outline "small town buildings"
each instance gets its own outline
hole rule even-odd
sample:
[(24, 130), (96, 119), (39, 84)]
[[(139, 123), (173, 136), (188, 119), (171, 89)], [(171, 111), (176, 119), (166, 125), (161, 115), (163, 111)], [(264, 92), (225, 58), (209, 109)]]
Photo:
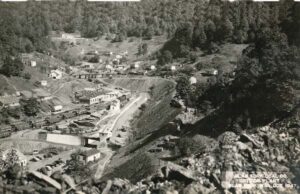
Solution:
[(61, 105), (54, 105), (51, 107), (53, 113), (54, 112), (58, 112), (62, 111), (63, 106)]
[(218, 70), (217, 70), (213, 68), (209, 69), (204, 70), (203, 74), (202, 72), (202, 75), (207, 76), (214, 76), (218, 75)]
[(20, 106), (19, 99), (19, 97), (11, 95), (7, 95), (9, 96), (0, 96), (0, 105), (2, 102), (2, 106), (7, 107), (15, 107)]
[(113, 70), (113, 69), (112, 65), (109, 65), (109, 64), (104, 67), (109, 70)]
[(47, 117), (45, 120), (47, 125), (52, 125), (56, 123), (57, 123), (62, 120), (62, 118), (56, 115), (50, 117)]
[(120, 102), (117, 98), (116, 100), (114, 100), (111, 102), (109, 110), (112, 112), (118, 112), (120, 109)]
[(118, 66), (117, 64), (115, 68), (118, 70), (126, 70), (127, 68), (128, 67), (124, 64), (118, 64)]
[(43, 140), (46, 141), (47, 137), (47, 132), (43, 131), (42, 131), (38, 133), (38, 138), (39, 140)]
[(115, 59), (119, 59), (119, 60), (123, 58), (122, 55), (117, 55), (116, 54)]
[(218, 74), (218, 70), (214, 69), (210, 70), (206, 72), (209, 73), (212, 75), (217, 75)]
[(122, 95), (119, 97), (118, 98), (119, 102), (120, 100), (120, 104), (121, 108), (125, 106), (125, 104), (129, 101), (130, 95), (131, 94), (128, 95), (124, 94)]
[(36, 61), (31, 61), (30, 65), (32, 66), (30, 67), (36, 67)]
[(105, 93), (105, 94), (101, 96), (101, 100), (105, 102), (111, 101), (117, 99), (120, 95), (121, 97), (121, 93), (119, 92), (112, 91), (112, 92)]
[(85, 163), (91, 162), (95, 162), (96, 160), (100, 159), (101, 155), (100, 151), (96, 149), (92, 149), (88, 150), (79, 154), (79, 159)]
[(80, 102), (90, 104), (90, 105), (93, 104), (99, 103), (104, 97), (107, 92), (108, 91), (102, 90), (84, 90), (75, 93), (75, 96)]
[(41, 86), (47, 86), (47, 80), (41, 80), (40, 84), (41, 82)]
[(136, 61), (134, 64), (134, 68), (137, 69), (140, 67), (141, 62), (140, 61)]
[(63, 74), (60, 70), (51, 70), (50, 75), (49, 73), (49, 77), (53, 78), (54, 79), (61, 79)]
[(9, 136), (11, 135), (12, 131), (12, 127), (10, 125), (6, 125), (2, 124), (0, 126), (0, 138), (10, 137)]
[(113, 52), (111, 51), (109, 51), (104, 54), (107, 56), (112, 56), (113, 54)]
[(153, 147), (148, 150), (150, 153), (158, 153), (163, 151), (164, 149), (161, 147)]
[(120, 64), (120, 59), (118, 59), (116, 58), (112, 60), (113, 64), (117, 65)]
[(192, 77), (194, 76), (190, 77), (190, 79), (189, 80), (191, 85), (198, 83), (197, 82), (197, 81), (196, 77)]
[(32, 128), (40, 128), (46, 124), (46, 122), (44, 118), (43, 117), (39, 117), (39, 118), (36, 117), (31, 120), (29, 122)]
[(171, 71), (175, 71), (176, 70), (176, 66), (173, 65), (170, 67)]
[(66, 39), (71, 39), (80, 38), (80, 34), (74, 33), (62, 33), (61, 36), (61, 38)]
[(97, 89), (95, 90), (85, 90), (79, 91), (75, 93), (75, 96), (80, 102), (90, 104), (95, 104), (101, 102), (108, 102), (117, 99), (120, 95), (121, 97), (121, 93), (117, 92), (114, 91), (110, 92), (106, 90), (101, 89)]
[(152, 70), (156, 70), (156, 66), (155, 65), (151, 65), (150, 68)]
[(108, 137), (109, 139), (109, 133), (107, 132), (100, 132), (99, 134), (100, 142), (102, 142), (106, 140)]
[(22, 121), (17, 121), (16, 123), (15, 121), (12, 125), (12, 129), (15, 131), (19, 131), (31, 128), (30, 124), (28, 122)]
[(90, 70), (90, 69), (94, 69), (95, 68), (93, 63), (83, 62), (81, 65), (81, 69)]

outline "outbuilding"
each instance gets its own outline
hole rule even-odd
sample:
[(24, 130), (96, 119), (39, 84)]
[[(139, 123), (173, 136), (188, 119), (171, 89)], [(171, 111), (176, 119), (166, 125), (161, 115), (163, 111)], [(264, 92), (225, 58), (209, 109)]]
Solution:
[(45, 80), (41, 80), (41, 86), (47, 86), (47, 81)]
[(61, 105), (53, 105), (52, 108), (52, 112), (58, 112), (62, 110), (63, 106)]
[(191, 85), (198, 83), (197, 82), (197, 81), (196, 77), (192, 77), (194, 76), (190, 77), (190, 79), (189, 80)]
[(31, 61), (30, 65), (31, 63), (31, 67), (36, 67), (36, 61)]
[(100, 159), (101, 154), (99, 150), (95, 149), (92, 149), (88, 150), (79, 154), (79, 156), (80, 160), (84, 162), (85, 163), (91, 162), (95, 162), (96, 160)]
[(176, 69), (176, 68), (173, 64), (171, 67), (171, 71), (175, 71)]

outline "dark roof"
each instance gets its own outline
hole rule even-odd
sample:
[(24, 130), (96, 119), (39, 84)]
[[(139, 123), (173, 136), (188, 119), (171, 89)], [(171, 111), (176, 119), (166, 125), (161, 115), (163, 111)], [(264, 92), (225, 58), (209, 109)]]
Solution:
[(48, 122), (51, 123), (55, 123), (60, 121), (61, 119), (61, 117), (59, 116), (53, 116), (49, 118), (44, 119)]
[(108, 93), (108, 91), (104, 90), (89, 91), (86, 90), (78, 92), (78, 97), (83, 100), (85, 99), (89, 99), (97, 97), (104, 94)]
[(82, 153), (79, 154), (86, 157), (87, 157), (100, 153), (100, 151), (96, 149), (91, 149), (89, 150), (88, 150)]

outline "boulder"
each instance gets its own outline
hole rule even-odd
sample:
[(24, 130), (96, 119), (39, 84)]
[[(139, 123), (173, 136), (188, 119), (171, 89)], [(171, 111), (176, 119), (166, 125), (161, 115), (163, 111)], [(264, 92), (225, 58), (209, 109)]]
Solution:
[(238, 137), (234, 132), (228, 131), (226, 132), (225, 132), (218, 137), (218, 141), (220, 142), (221, 146), (224, 145), (230, 145), (234, 143), (238, 138)]
[(198, 183), (193, 183), (186, 187), (181, 193), (184, 194), (206, 194), (211, 193), (211, 191), (215, 188), (208, 188), (201, 184), (202, 183), (196, 182)]
[(185, 168), (176, 164), (172, 163), (169, 162), (168, 164), (161, 169), (165, 177), (169, 180), (174, 180), (181, 181), (187, 184), (188, 184), (196, 180), (193, 174), (193, 171)]
[(240, 135), (240, 141), (243, 142), (251, 142), (253, 144), (254, 148), (262, 148), (263, 146), (263, 142), (261, 142), (255, 139), (249, 135), (245, 133), (244, 133)]
[(248, 148), (250, 147), (246, 144), (240, 141), (238, 141), (237, 143), (236, 141), (236, 145), (238, 149), (238, 150), (242, 151), (250, 149)]

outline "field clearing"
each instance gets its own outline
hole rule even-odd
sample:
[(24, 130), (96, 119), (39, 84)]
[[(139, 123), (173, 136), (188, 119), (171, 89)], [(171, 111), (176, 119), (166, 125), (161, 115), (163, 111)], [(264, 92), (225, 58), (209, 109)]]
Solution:
[(46, 132), (45, 130), (39, 129), (34, 130), (30, 129), (26, 129), (26, 130), (19, 131), (15, 133), (13, 133), (10, 137), (10, 138), (15, 139), (15, 138), (26, 139), (36, 140), (40, 139), (38, 137), (39, 132)]
[(173, 81), (161, 78), (149, 77), (142, 77), (140, 78), (120, 78), (108, 79), (104, 79), (104, 81), (113, 85), (118, 86), (124, 88), (128, 90), (140, 92), (149, 92), (150, 87), (155, 86), (163, 87), (166, 85), (174, 83)]
[(199, 63), (205, 64), (209, 67), (212, 68), (216, 68), (224, 72), (231, 72), (234, 68), (242, 54), (243, 50), (249, 45), (245, 44), (225, 44), (220, 47), (219, 52), (214, 54), (202, 56), (193, 64), (192, 65), (194, 66)]
[(90, 88), (95, 86), (94, 84), (85, 80), (77, 80), (73, 78), (70, 78), (62, 80), (57, 80), (56, 84), (51, 85), (51, 86), (49, 89), (49, 91), (52, 95), (57, 97), (63, 106), (64, 105), (70, 105), (72, 104), (72, 100), (74, 96), (74, 92), (77, 91), (81, 90), (85, 88)]
[[(126, 51), (128, 52), (128, 56), (129, 62), (131, 62), (138, 59), (137, 55), (136, 55), (138, 51), (138, 46), (143, 43), (147, 43), (148, 47), (148, 55), (149, 55), (156, 51), (160, 48), (162, 47), (166, 40), (164, 36), (156, 36), (149, 40), (142, 40), (141, 38), (137, 38), (133, 37), (128, 38), (122, 42), (112, 42), (111, 40), (107, 40), (103, 37), (96, 41), (92, 39), (88, 39), (86, 38), (78, 40), (77, 43), (80, 45), (70, 46), (64, 53), (68, 54), (73, 57), (78, 59), (83, 56), (81, 51), (87, 52), (96, 50), (101, 53), (102, 52), (108, 52), (112, 51), (114, 55), (115, 54), (119, 54)], [(101, 56), (102, 59), (107, 59), (108, 57)]]
[(15, 91), (14, 87), (7, 82), (3, 74), (2, 76), (1, 74), (0, 79), (0, 94), (15, 94), (16, 91)]

